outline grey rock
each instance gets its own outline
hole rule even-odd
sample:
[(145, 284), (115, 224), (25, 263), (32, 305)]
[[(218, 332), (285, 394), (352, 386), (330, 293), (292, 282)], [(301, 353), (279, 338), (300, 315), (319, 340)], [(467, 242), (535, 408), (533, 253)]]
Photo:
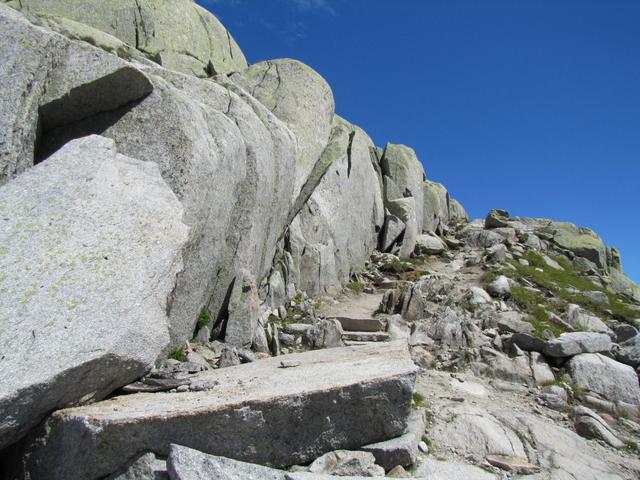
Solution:
[(260, 317), (260, 302), (255, 278), (248, 270), (241, 270), (236, 279), (230, 296), (228, 308), (229, 314), (226, 327), (225, 342), (231, 345), (241, 348), (250, 348), (253, 343), (254, 337)]
[(244, 55), (225, 27), (207, 10), (188, 0), (170, 0), (159, 3), (151, 0), (111, 0), (108, 5), (99, 0), (20, 0), (19, 5), (23, 10), (43, 15), (53, 15), (89, 25), (110, 34), (144, 53), (169, 69), (202, 77), (210, 76), (215, 73), (228, 73), (244, 69), (247, 65)]
[(427, 457), (414, 472), (414, 476), (418, 478), (425, 478), (429, 480), (497, 480), (497, 476), (484, 470), (479, 467), (458, 461), (442, 460), (438, 460), (431, 457)]
[(240, 365), (241, 361), (236, 348), (229, 345), (225, 345), (222, 350), (218, 365), (218, 368), (225, 368)]
[(384, 476), (385, 470), (380, 466), (375, 464), (375, 458), (373, 454), (365, 451), (355, 451), (339, 450), (327, 453), (318, 458), (311, 463), (309, 470), (312, 473), (324, 474), (338, 476), (353, 476), (376, 477)]
[(604, 305), (609, 304), (609, 298), (605, 292), (599, 291), (586, 291), (581, 294), (593, 302)]
[(530, 362), (533, 379), (536, 385), (543, 385), (555, 381), (555, 376), (545, 357), (537, 352), (530, 352)]
[(385, 224), (381, 242), (382, 251), (386, 252), (397, 242), (405, 230), (405, 223), (394, 215), (388, 214), (385, 218)]
[(518, 312), (512, 311), (498, 313), (498, 317), (497, 326), (501, 333), (510, 333), (531, 334), (534, 332), (534, 328), (530, 323), (523, 320), (524, 316)]
[[(338, 449), (353, 449), (403, 434), (407, 424), (416, 372), (405, 342), (388, 342), (374, 345), (323, 350), (291, 355), (198, 374), (194, 379), (215, 385), (215, 396), (208, 391), (162, 394), (142, 394), (119, 397), (89, 406), (58, 411), (7, 454), (29, 459), (20, 466), (21, 472), (9, 472), (16, 477), (63, 479), (95, 479), (117, 470), (133, 451), (151, 451), (167, 457), (170, 443), (185, 445), (203, 452), (277, 467), (309, 462), (326, 452)], [(299, 364), (292, 368), (282, 368), (281, 362), (286, 359)]]
[(299, 209), (326, 173), (331, 159), (323, 156), (323, 152), (327, 146), (334, 124), (334, 98), (330, 87), (320, 75), (308, 66), (296, 60), (288, 59), (276, 59), (257, 63), (231, 76), (231, 80), (250, 93), (278, 118), (287, 124), (297, 139), (299, 151), (295, 172), (294, 198), (298, 197), (296, 209)]
[(472, 247), (487, 248), (502, 243), (504, 240), (500, 234), (491, 230), (486, 230), (481, 226), (476, 225), (472, 222), (466, 226), (461, 230), (461, 235), (464, 239), (466, 244)]
[(0, 99), (0, 185), (51, 154), (43, 143), (43, 134), (57, 126), (83, 119), (97, 113), (116, 109), (128, 103), (139, 99), (150, 93), (153, 87), (145, 75), (125, 61), (87, 44), (72, 42), (62, 36), (34, 26), (19, 13), (4, 5), (0, 5), (0, 29), (5, 40), (0, 48), (0, 60), (3, 66), (0, 76), (2, 93)]
[(584, 353), (593, 353), (609, 351), (612, 347), (612, 343), (610, 337), (606, 334), (587, 332), (572, 332), (565, 333), (556, 338), (547, 341), (544, 350), (544, 354), (553, 357), (568, 357)]
[(5, 219), (0, 228), (0, 269), (3, 273), (0, 294), (0, 340), (4, 346), (0, 374), (0, 446), (7, 446), (53, 409), (97, 400), (143, 375), (168, 345), (168, 325), (165, 310), (182, 264), (181, 251), (187, 240), (187, 230), (182, 221), (182, 209), (177, 199), (162, 179), (156, 165), (131, 159), (117, 153), (113, 141), (93, 135), (70, 143), (52, 157), (0, 188), (0, 216)]
[(185, 250), (183, 271), (179, 276), (169, 314), (172, 349), (192, 337), (199, 309), (207, 304), (213, 318), (219, 318), (231, 286), (239, 271), (245, 269), (255, 274), (258, 284), (270, 273), (277, 243), (288, 221), (292, 200), (296, 158), (296, 140), (290, 130), (259, 102), (224, 77), (216, 78), (217, 82), (207, 81), (159, 68), (149, 68), (144, 70), (152, 81), (155, 90), (142, 101), (110, 121), (104, 135), (114, 139), (122, 151), (131, 157), (157, 162), (165, 178), (182, 202), (185, 214), (184, 221), (190, 228), (189, 249)]
[(487, 248), (487, 259), (491, 262), (499, 263), (504, 261), (507, 257), (508, 251), (507, 247), (504, 244), (500, 243)]
[(551, 268), (555, 269), (556, 270), (564, 270), (564, 269), (559, 263), (548, 256), (543, 254), (542, 258), (545, 264)]
[(469, 220), (469, 216), (463, 206), (458, 200), (454, 199), (450, 199), (449, 210), (449, 219), (452, 224), (458, 223), (458, 224), (467, 222)]
[(500, 298), (505, 299), (511, 297), (511, 289), (510, 285), (509, 280), (506, 276), (500, 275), (493, 281), (489, 284), (487, 288), (487, 292), (492, 296), (496, 298)]
[[(260, 465), (242, 462), (228, 458), (206, 454), (189, 448), (176, 445), (171, 445), (167, 466), (171, 475), (171, 480), (209, 480), (213, 479), (236, 480), (333, 480), (335, 476), (294, 471), (293, 467), (288, 471), (278, 470)], [(346, 480), (364, 480), (371, 477), (350, 477), (342, 477)]]
[[(423, 184), (423, 231), (441, 234), (448, 224), (450, 219), (450, 208), (451, 204), (449, 195), (445, 187), (441, 184), (426, 180)], [(457, 215), (461, 215), (461, 212), (456, 212)]]
[(520, 348), (525, 351), (536, 352), (543, 352), (546, 342), (532, 335), (526, 333), (514, 332), (511, 338), (511, 342), (516, 345)]
[(320, 320), (314, 328), (308, 335), (310, 338), (309, 342), (313, 348), (334, 348), (344, 346), (344, 342), (342, 340), (344, 332), (340, 323), (337, 319), (331, 319), (327, 320)]
[(209, 341), (211, 337), (211, 331), (209, 327), (207, 326), (202, 326), (198, 331), (195, 337), (195, 341), (196, 341), (203, 344), (207, 344)]
[(567, 321), (572, 327), (586, 329), (593, 332), (612, 334), (611, 329), (599, 318), (585, 312), (580, 306), (574, 304), (570, 304), (567, 310)]
[(491, 296), (483, 289), (475, 286), (470, 286), (468, 294), (469, 300), (471, 304), (476, 305), (488, 303), (492, 302)]
[(517, 474), (523, 474), (523, 475), (536, 473), (540, 471), (540, 467), (532, 464), (525, 459), (506, 455), (487, 455), (486, 459), (488, 463), (503, 470)]
[(639, 335), (637, 328), (631, 325), (627, 324), (621, 324), (613, 329), (615, 334), (617, 342), (621, 344)]
[(488, 214), (485, 220), (485, 228), (489, 229), (493, 228), (508, 227), (509, 225), (509, 212), (505, 210), (493, 209)]
[(614, 433), (603, 419), (593, 411), (583, 406), (579, 406), (574, 409), (574, 425), (577, 433), (582, 436), (589, 439), (598, 439), (605, 442), (614, 448), (619, 449), (624, 447), (625, 445)]
[(414, 252), (418, 238), (418, 228), (416, 206), (414, 197), (396, 199), (387, 201), (386, 206), (393, 215), (398, 217), (405, 225), (404, 233), (398, 256), (401, 258), (407, 258)]
[(636, 368), (640, 366), (640, 334), (633, 337), (620, 344), (620, 349), (617, 354), (617, 359), (621, 362)]
[(638, 376), (632, 367), (625, 365), (600, 354), (587, 353), (573, 357), (570, 361), (568, 367), (575, 384), (583, 390), (597, 394), (603, 398), (613, 402), (623, 402), (633, 405), (640, 405), (640, 387), (638, 383)]
[[(417, 230), (417, 234), (422, 233), (424, 218), (423, 212), (424, 204), (423, 200), (424, 194), (423, 190), (424, 172), (422, 164), (418, 159), (414, 151), (410, 148), (403, 145), (391, 144), (387, 144), (384, 151), (380, 164), (384, 181), (385, 193), (385, 206), (389, 201), (401, 199), (407, 197), (413, 197)], [(396, 214), (392, 210), (391, 214)]]
[(419, 454), (418, 445), (421, 442), (427, 426), (426, 413), (423, 409), (419, 409), (412, 411), (409, 420), (407, 430), (402, 436), (393, 439), (362, 447), (361, 450), (374, 454), (376, 464), (382, 466), (386, 472), (399, 465), (405, 467), (415, 464)]
[(339, 291), (353, 274), (362, 270), (371, 253), (378, 244), (378, 232), (383, 226), (385, 213), (382, 201), (382, 194), (377, 173), (371, 158), (372, 141), (362, 130), (335, 116), (331, 138), (320, 160), (328, 166), (325, 174), (291, 224), (288, 233), (288, 246), (291, 259), (287, 283), (295, 283), (299, 289), (311, 296), (327, 291)]
[(436, 255), (444, 252), (447, 248), (446, 244), (439, 238), (437, 236), (429, 234), (422, 234), (417, 237), (416, 241), (415, 250), (414, 250), (417, 255)]
[(169, 475), (166, 468), (166, 462), (157, 458), (153, 453), (147, 453), (139, 456), (127, 466), (127, 468), (120, 472), (110, 476), (105, 480), (169, 480)]
[(600, 238), (591, 230), (587, 228), (580, 228), (575, 225), (568, 222), (552, 222), (548, 230), (551, 234), (555, 243), (562, 248), (572, 252), (579, 257), (583, 257), (595, 263), (600, 268), (606, 268), (606, 247)]

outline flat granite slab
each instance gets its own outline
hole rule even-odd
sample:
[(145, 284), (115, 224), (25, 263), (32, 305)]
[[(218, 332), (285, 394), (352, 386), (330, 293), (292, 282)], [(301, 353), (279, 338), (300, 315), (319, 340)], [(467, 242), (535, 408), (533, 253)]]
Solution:
[(354, 449), (401, 435), (407, 426), (417, 369), (410, 358), (406, 342), (390, 342), (381, 344), (320, 350), (277, 357), (256, 362), (199, 374), (195, 379), (204, 391), (177, 393), (144, 393), (118, 397), (87, 406), (57, 411), (21, 442), (4, 453), (8, 478), (97, 479), (110, 474), (141, 452), (151, 451), (166, 458), (171, 444), (179, 444), (206, 453), (264, 465), (282, 467), (309, 462), (327, 452), (339, 449)]

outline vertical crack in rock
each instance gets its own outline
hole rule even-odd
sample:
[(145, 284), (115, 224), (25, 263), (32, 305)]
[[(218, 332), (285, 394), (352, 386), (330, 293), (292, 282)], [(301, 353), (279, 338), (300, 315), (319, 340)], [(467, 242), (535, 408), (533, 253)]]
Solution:
[(356, 133), (354, 129), (349, 135), (349, 140), (347, 150), (347, 160), (348, 164), (347, 171), (347, 178), (349, 178), (351, 173), (352, 165), (352, 151), (353, 143)]

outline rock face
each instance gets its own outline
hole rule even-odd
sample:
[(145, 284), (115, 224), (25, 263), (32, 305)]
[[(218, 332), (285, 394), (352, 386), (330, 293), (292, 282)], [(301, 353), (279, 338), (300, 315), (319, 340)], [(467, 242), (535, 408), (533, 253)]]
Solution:
[[(231, 76), (232, 80), (247, 91), (275, 115), (289, 126), (298, 140), (299, 156), (296, 165), (296, 176), (294, 192), (296, 196), (302, 194), (300, 207), (314, 189), (335, 158), (322, 157), (329, 140), (334, 123), (334, 99), (330, 87), (320, 75), (309, 67), (298, 61), (289, 59), (279, 59), (254, 64), (249, 68)], [(343, 155), (346, 151), (343, 147), (337, 155)], [(307, 188), (302, 192), (303, 187), (308, 183)]]
[(312, 473), (324, 474), (338, 476), (350, 476), (379, 477), (384, 476), (385, 470), (380, 466), (375, 464), (375, 457), (370, 452), (338, 450), (338, 451), (330, 452), (318, 458), (310, 465), (309, 470)]
[(208, 384), (214, 391), (144, 394), (120, 397), (84, 407), (61, 410), (53, 414), (46, 423), (8, 453), (24, 460), (20, 471), (9, 478), (21, 478), (26, 475), (56, 479), (97, 479), (118, 469), (128, 459), (130, 452), (151, 451), (166, 457), (171, 443), (177, 443), (209, 453), (274, 466), (284, 466), (311, 461), (324, 453), (338, 449), (351, 449), (402, 434), (407, 424), (416, 369), (409, 357), (406, 344), (391, 342), (379, 345), (322, 350), (287, 356), (286, 360), (293, 368), (281, 368), (283, 356), (197, 375), (198, 384)]
[(147, 56), (166, 68), (201, 77), (208, 77), (218, 73), (226, 74), (245, 69), (247, 65), (244, 55), (225, 27), (209, 12), (190, 0), (165, 0), (160, 4), (151, 0), (113, 0), (108, 3), (98, 0), (20, 0), (16, 5), (23, 10), (41, 15), (51, 15), (73, 20), (105, 32), (136, 48)]
[(0, 230), (0, 310), (2, 314), (0, 341), (4, 345), (0, 373), (0, 447), (8, 445), (53, 409), (100, 399), (115, 389), (136, 379), (149, 369), (169, 342), (166, 310), (178, 273), (182, 267), (182, 250), (187, 240), (187, 229), (182, 222), (182, 206), (162, 179), (156, 164), (141, 162), (118, 154), (113, 141), (93, 136), (71, 142), (52, 157), (0, 188), (0, 211), (4, 221)]
[(260, 308), (258, 294), (255, 277), (247, 270), (241, 270), (234, 284), (229, 301), (228, 312), (229, 310), (229, 316), (226, 327), (225, 342), (231, 345), (243, 348), (251, 348), (258, 325), (260, 314)]
[(402, 198), (413, 197), (415, 201), (415, 213), (417, 225), (417, 232), (421, 232), (423, 227), (424, 219), (423, 211), (424, 207), (423, 198), (424, 198), (423, 183), (425, 179), (423, 168), (414, 151), (410, 148), (403, 145), (388, 144), (385, 149), (381, 161), (381, 166), (384, 183), (384, 187), (385, 201), (397, 200)]
[(544, 354), (553, 357), (569, 357), (583, 353), (590, 353), (605, 352), (611, 350), (612, 344), (610, 337), (606, 334), (586, 332), (563, 333), (560, 337), (553, 339), (547, 342), (544, 348)]
[(384, 223), (384, 211), (377, 173), (371, 159), (372, 142), (365, 132), (336, 116), (330, 140), (321, 160), (330, 166), (307, 201), (291, 223), (286, 241), (285, 255), (289, 260), (287, 266), (287, 280), (310, 295), (330, 290), (336, 290), (350, 278), (352, 274), (360, 270), (371, 252), (377, 244), (377, 235)]
[(575, 356), (569, 361), (569, 370), (574, 381), (581, 389), (601, 395), (605, 399), (614, 402), (623, 402), (634, 405), (640, 405), (640, 387), (638, 383), (638, 377), (632, 367), (622, 364), (600, 354), (587, 353)]

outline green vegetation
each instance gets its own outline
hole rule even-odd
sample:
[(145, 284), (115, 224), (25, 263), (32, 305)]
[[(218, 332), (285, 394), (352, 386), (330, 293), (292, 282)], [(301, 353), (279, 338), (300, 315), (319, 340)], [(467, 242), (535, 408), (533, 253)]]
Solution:
[[(542, 290), (568, 303), (574, 303), (604, 319), (616, 319), (629, 322), (637, 316), (637, 312), (617, 296), (603, 287), (599, 287), (580, 274), (569, 260), (562, 256), (551, 257), (564, 268), (559, 270), (547, 265), (540, 254), (531, 251), (524, 254), (523, 258), (529, 262), (528, 267), (513, 260), (509, 262), (514, 269), (505, 269), (499, 273), (515, 279), (525, 279)], [(518, 305), (531, 314), (538, 323), (548, 324), (550, 330), (556, 334), (563, 332), (557, 326), (548, 323), (542, 316), (540, 310), (536, 311), (536, 307), (543, 306), (546, 311), (559, 313), (557, 306), (551, 304), (546, 296), (522, 287), (513, 287), (512, 292), (512, 298)], [(603, 304), (596, 302), (581, 293), (588, 291), (599, 291), (605, 293), (609, 300), (609, 304)], [(495, 274), (489, 271), (482, 280), (488, 282)]]
[(381, 271), (389, 273), (394, 273), (398, 274), (414, 270), (414, 267), (412, 263), (398, 259), (395, 259), (382, 265), (380, 268)]
[(429, 437), (425, 434), (426, 435), (422, 435), (421, 439), (429, 448), (430, 450), (432, 447), (432, 443)]
[(169, 353), (168, 358), (182, 362), (186, 361), (186, 354), (184, 348), (181, 347), (174, 350)]
[(302, 293), (298, 293), (294, 296), (293, 300), (296, 304), (300, 304), (302, 303), (304, 299)]
[(412, 396), (412, 403), (413, 407), (417, 409), (419, 408), (423, 408), (425, 399), (424, 396), (417, 392), (414, 392)]
[(197, 325), (198, 329), (200, 329), (204, 327), (209, 325), (210, 321), (210, 313), (207, 307), (203, 306), (199, 313), (197, 320)]
[(364, 285), (362, 282), (356, 281), (352, 281), (347, 284), (346, 287), (351, 290), (359, 294), (363, 292), (364, 290)]
[(628, 439), (624, 441), (625, 446), (623, 450), (628, 453), (633, 454), (640, 455), (640, 447), (637, 442), (636, 442), (632, 440)]

